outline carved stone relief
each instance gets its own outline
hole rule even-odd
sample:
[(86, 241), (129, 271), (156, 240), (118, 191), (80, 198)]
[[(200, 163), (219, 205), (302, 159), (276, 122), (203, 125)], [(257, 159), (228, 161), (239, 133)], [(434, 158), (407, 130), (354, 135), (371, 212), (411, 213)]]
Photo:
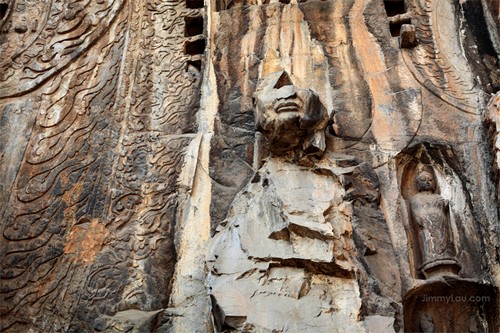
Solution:
[(311, 90), (296, 87), (291, 80), (288, 73), (282, 72), (270, 74), (255, 94), (256, 126), (266, 139), (268, 150), (275, 156), (293, 154), (292, 158), (298, 158), (305, 154), (321, 157), (326, 148), (325, 137), (325, 128), (328, 122), (328, 115), (326, 109), (321, 103), (317, 94)]
[[(111, 1), (96, 2), (9, 1), (2, 19), (0, 73), (0, 107), (2, 114), (2, 164), (12, 164), (2, 178), (1, 290), (0, 295), (1, 312), (0, 329), (13, 332), (66, 332), (117, 331), (129, 326), (139, 330), (154, 330), (168, 323), (172, 314), (167, 310), (176, 258), (174, 238), (181, 203), (177, 183), (185, 161), (186, 149), (195, 138), (196, 124), (195, 115), (199, 107), (202, 62), (204, 49), (186, 50), (190, 40), (204, 40), (203, 20), (196, 20), (201, 29), (185, 18), (203, 17), (203, 9), (189, 9), (184, 2), (134, 1)], [(28, 130), (28, 135), (15, 132), (16, 126)]]
[(460, 269), (460, 265), (455, 258), (455, 245), (450, 220), (450, 209), (449, 202), (437, 193), (435, 177), (432, 168), (427, 168), (423, 167), (417, 172), (415, 180), (415, 185), (418, 192), (410, 198), (409, 203), (410, 218), (413, 229), (412, 231), (417, 233), (418, 244), (415, 244), (418, 248), (420, 261), (418, 265), (418, 270), (421, 270), (426, 278), (429, 278), (443, 274), (449, 274), (456, 275)]
[(472, 214), (469, 201), (470, 197), (465, 191), (455, 165), (453, 154), (449, 148), (422, 144), (412, 148), (399, 156), (400, 179), (402, 199), (400, 203), (401, 212), (409, 243), (409, 256), (414, 278), (430, 278), (444, 274), (455, 275), (459, 273), (467, 277), (477, 277), (478, 263), (480, 259), (478, 252), (477, 244), (481, 244), (477, 227)]
[(93, 1), (0, 0), (0, 332), (437, 332), (442, 331), (497, 332), (500, 327), (500, 251), (498, 133), (498, 92), (500, 88), (498, 0), (214, 0), (109, 0)]
[[(327, 112), (314, 91), (295, 87), (287, 73), (280, 71), (263, 78), (255, 94), (256, 127), (263, 133), (263, 142), (270, 154), (249, 184), (238, 193), (229, 210), (228, 216), (218, 227), (211, 246), (208, 264), (210, 270), (209, 283), (215, 316), (219, 330), (244, 331), (248, 329), (258, 329), (267, 331), (287, 329), (304, 330), (313, 325), (321, 332), (329, 332), (334, 329), (363, 330), (354, 324), (344, 310), (359, 311), (366, 305), (366, 313), (381, 311), (370, 307), (377, 301), (377, 295), (366, 296), (364, 289), (369, 279), (386, 293), (383, 283), (398, 283), (396, 277), (388, 278), (375, 274), (368, 278), (368, 271), (374, 263), (367, 259), (360, 263), (357, 256), (378, 256), (387, 249), (377, 241), (371, 230), (357, 220), (364, 219), (366, 224), (383, 225), (383, 218), (377, 209), (378, 193), (378, 179), (366, 164), (357, 162), (354, 157), (329, 153), (324, 155)], [(378, 307), (391, 312), (391, 306), (378, 298)], [(333, 294), (346, 293), (341, 298), (344, 305), (342, 309)], [(326, 293), (326, 298), (320, 301), (314, 299), (317, 293)], [(273, 308), (276, 301), (284, 306), (279, 309)], [(358, 253), (353, 236), (362, 249)], [(357, 297), (358, 292), (365, 295), (362, 299)], [(273, 292), (277, 287), (280, 291), (277, 295)], [(383, 228), (379, 237), (384, 238)]]
[(408, 253), (411, 269), (412, 280), (405, 283), (403, 304), (404, 312), (405, 331), (420, 332), (439, 332), (458, 331), (481, 332), (495, 331), (496, 324), (495, 313), (497, 306), (496, 291), (489, 273), (481, 270), (481, 266), (488, 265), (480, 255), (480, 249), (484, 245), (470, 206), (471, 195), (467, 194), (461, 180), (461, 168), (456, 163), (456, 157), (450, 148), (437, 145), (420, 144), (401, 154), (398, 159), (402, 199), (400, 207), (408, 241)]

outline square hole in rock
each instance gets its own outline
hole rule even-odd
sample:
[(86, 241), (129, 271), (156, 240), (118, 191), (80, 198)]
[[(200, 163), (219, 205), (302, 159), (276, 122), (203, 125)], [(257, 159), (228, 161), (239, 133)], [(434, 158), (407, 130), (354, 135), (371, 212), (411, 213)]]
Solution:
[(203, 34), (203, 26), (204, 22), (202, 16), (197, 16), (195, 17), (186, 17), (184, 18), (185, 22), (185, 36), (188, 37), (199, 35)]
[(186, 8), (194, 9), (199, 8), (203, 8), (204, 6), (204, 1), (202, 0), (186, 0)]
[(201, 39), (190, 42), (186, 42), (185, 47), (185, 54), (194, 55), (204, 54), (206, 44), (205, 39)]
[(396, 16), (396, 15), (405, 13), (406, 12), (405, 8), (405, 4), (403, 0), (385, 0), (384, 3), (385, 9), (388, 17)]

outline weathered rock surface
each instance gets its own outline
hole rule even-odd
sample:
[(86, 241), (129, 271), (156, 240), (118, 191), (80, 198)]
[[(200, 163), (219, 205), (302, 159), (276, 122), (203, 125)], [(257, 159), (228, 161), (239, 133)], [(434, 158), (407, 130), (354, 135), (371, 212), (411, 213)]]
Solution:
[[(354, 159), (347, 156), (327, 156), (312, 167), (296, 165), (279, 158), (272, 158), (264, 164), (249, 185), (240, 192), (233, 202), (227, 220), (221, 224), (215, 236), (208, 261), (210, 270), (209, 285), (220, 327), (231, 328), (241, 331), (252, 329), (268, 330), (303, 331), (314, 328), (317, 332), (363, 331), (362, 325), (353, 319), (359, 316), (362, 308), (360, 293), (365, 292), (372, 302), (384, 303), (377, 294), (381, 292), (389, 299), (399, 297), (389, 289), (397, 289), (400, 282), (397, 270), (385, 275), (379, 275), (373, 271), (380, 270), (374, 263), (389, 259), (395, 260), (381, 213), (377, 210), (378, 186), (376, 175), (363, 164), (358, 164)], [(366, 310), (393, 316), (395, 311), (389, 304), (378, 304), (379, 308)], [(360, 257), (367, 257), (362, 265), (356, 258), (356, 244), (360, 249)], [(370, 290), (359, 290), (366, 288), (367, 275), (373, 281)], [(379, 226), (376, 234), (365, 225)], [(358, 238), (355, 246), (354, 234)]]
[[(450, 331), (497, 332), (500, 328), (500, 204), (500, 61), (499, 8), (497, 0), (270, 0), (199, 1), (118, 0), (88, 1), (0, 0), (0, 332), (359, 332)], [(416, 212), (411, 202), (419, 191), (415, 181), (421, 168), (433, 171), (432, 211)], [(424, 257), (439, 256), (437, 247), (426, 247), (432, 238), (444, 246), (447, 261), (426, 262)], [(267, 119), (275, 128), (263, 124), (260, 112), (275, 112)], [(432, 220), (428, 226), (419, 222), (422, 215)]]

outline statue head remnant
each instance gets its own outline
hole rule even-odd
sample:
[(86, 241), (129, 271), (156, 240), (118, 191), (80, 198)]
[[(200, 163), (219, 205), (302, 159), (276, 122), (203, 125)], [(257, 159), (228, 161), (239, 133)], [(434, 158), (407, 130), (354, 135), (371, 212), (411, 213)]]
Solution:
[(415, 180), (415, 184), (418, 191), (421, 192), (430, 192), (434, 193), (436, 190), (436, 183), (434, 177), (429, 171), (423, 170), (417, 175), (417, 176)]
[(270, 75), (264, 79), (260, 87), (255, 94), (256, 129), (262, 132), (268, 141), (270, 151), (276, 155), (282, 155), (291, 151), (303, 151), (307, 155), (321, 156), (325, 149), (325, 128), (328, 122), (328, 115), (317, 94), (310, 89), (299, 88), (294, 85), (286, 72), (282, 71)]

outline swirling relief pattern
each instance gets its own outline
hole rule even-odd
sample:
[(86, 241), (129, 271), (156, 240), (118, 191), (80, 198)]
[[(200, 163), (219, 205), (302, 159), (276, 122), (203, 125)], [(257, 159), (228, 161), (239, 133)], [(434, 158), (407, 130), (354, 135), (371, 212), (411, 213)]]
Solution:
[(478, 108), (476, 83), (469, 73), (469, 69), (460, 44), (459, 27), (455, 13), (457, 9), (451, 0), (408, 0), (408, 6), (415, 22), (418, 47), (404, 51), (405, 61), (417, 79), (430, 91), (450, 104), (464, 111), (471, 113), (476, 113)]
[[(48, 332), (94, 331), (96, 319), (127, 309), (149, 311), (166, 308), (176, 256), (173, 236), (178, 209), (177, 178), (184, 165), (185, 149), (194, 137), (196, 128), (195, 115), (199, 106), (200, 73), (187, 65), (189, 58), (183, 52), (185, 15), (201, 15), (198, 9), (186, 9), (183, 2), (151, 0), (133, 1), (25, 1), (11, 2), (16, 6), (2, 26), (7, 42), (0, 46), (14, 56), (2, 57), (0, 85), (1, 95), (36, 100), (38, 106), (35, 124), (3, 216), (2, 236), (0, 240), (0, 330), (15, 332), (33, 331)], [(9, 28), (19, 25), (23, 17), (39, 17), (38, 25), (26, 34), (25, 47), (14, 46), (18, 32)]]
[(1, 58), (0, 63), (0, 96), (14, 96), (32, 89), (65, 67), (75, 58), (87, 50), (109, 27), (116, 18), (118, 13), (124, 4), (126, 0), (103, 0), (95, 2), (89, 0), (73, 1), (39, 0), (19, 0), (10, 2), (12, 7), (8, 21), (1, 27), (4, 33), (0, 47)]

